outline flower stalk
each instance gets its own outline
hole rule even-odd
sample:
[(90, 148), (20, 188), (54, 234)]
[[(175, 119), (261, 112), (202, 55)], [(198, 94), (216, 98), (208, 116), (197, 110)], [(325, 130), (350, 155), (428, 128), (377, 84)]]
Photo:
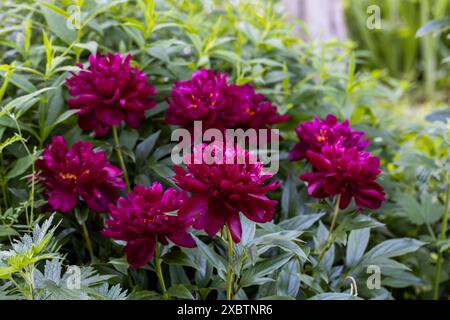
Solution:
[(163, 301), (168, 299), (167, 291), (161, 267), (161, 262), (159, 254), (159, 248), (157, 236), (155, 238), (155, 257), (154, 255), (155, 261), (155, 268), (159, 282), (161, 289), (162, 293), (162, 297)]
[(228, 225), (226, 227), (227, 232), (228, 248), (228, 263), (227, 278), (227, 282), (226, 299), (228, 300), (232, 300), (233, 298), (233, 275), (234, 277), (232, 265), (233, 255), (233, 242), (230, 229)]
[[(444, 214), (442, 220), (440, 233), (438, 241), (443, 241), (446, 237), (447, 225), (449, 217), (449, 210), (450, 188), (450, 183), (447, 184), (444, 207)], [(438, 258), (436, 264), (436, 268), (434, 281), (433, 288), (433, 299), (438, 301), (439, 297), (439, 288), (440, 280), (442, 269), (443, 258), (443, 254), (438, 247), (439, 252), (438, 253)]]
[(113, 126), (112, 129), (114, 140), (114, 145), (119, 162), (121, 168), (123, 172), (124, 179), (126, 183), (126, 187), (127, 193), (131, 191), (129, 179), (128, 174), (123, 157), (120, 146), (117, 130), (117, 126)]
[(2, 191), (4, 205), (5, 207), (5, 211), (9, 208), (8, 199), (7, 187), (7, 183), (5, 171), (5, 166), (2, 153), (0, 153), (0, 163), (1, 169), (0, 167), (1, 173), (0, 179), (1, 177), (0, 183)]
[(89, 232), (86, 226), (86, 223), (84, 222), (82, 223), (81, 224), (84, 238), (86, 243), (86, 247), (89, 253), (92, 262), (95, 258), (94, 254), (93, 247)]
[(331, 225), (329, 231), (328, 237), (326, 243), (321, 252), (317, 263), (317, 267), (319, 267), (323, 259), (325, 254), (332, 245), (333, 245), (334, 241), (333, 236), (333, 232), (336, 222), (339, 211), (341, 197), (340, 193), (336, 198), (336, 201), (333, 213)]

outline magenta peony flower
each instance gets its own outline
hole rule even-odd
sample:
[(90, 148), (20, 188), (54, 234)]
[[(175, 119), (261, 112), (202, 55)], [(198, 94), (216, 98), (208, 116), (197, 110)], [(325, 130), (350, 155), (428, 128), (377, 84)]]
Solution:
[(382, 186), (375, 181), (377, 177), (382, 171), (379, 169), (380, 163), (379, 157), (371, 156), (370, 152), (358, 151), (356, 147), (346, 148), (340, 144), (324, 146), (320, 154), (309, 150), (307, 152), (307, 158), (312, 164), (314, 171), (301, 175), (300, 178), (308, 183), (308, 194), (319, 199), (341, 194), (340, 209), (347, 208), (353, 197), (358, 208), (366, 207), (370, 209), (378, 209), (386, 197)]
[(323, 146), (329, 144), (336, 144), (339, 140), (343, 147), (355, 147), (359, 150), (362, 150), (366, 148), (370, 142), (367, 140), (363, 140), (365, 133), (353, 130), (350, 126), (348, 119), (342, 122), (338, 122), (336, 116), (329, 114), (322, 122), (317, 116), (310, 122), (303, 122), (295, 129), (300, 142), (292, 148), (289, 155), (289, 159), (292, 161), (300, 160), (306, 158), (307, 151), (320, 152)]
[(155, 88), (147, 83), (147, 77), (142, 71), (130, 65), (131, 55), (123, 57), (119, 54), (108, 53), (105, 57), (99, 54), (89, 56), (90, 66), (76, 74), (72, 72), (73, 77), (66, 80), (70, 95), (76, 97), (68, 101), (70, 108), (79, 109), (78, 125), (84, 130), (94, 131), (96, 136), (103, 136), (107, 134), (112, 126), (117, 126), (124, 120), (129, 127), (138, 128), (145, 119), (145, 110), (153, 108), (157, 103), (151, 99), (156, 93)]
[(42, 158), (36, 161), (36, 167), (40, 169), (39, 180), (45, 188), (49, 206), (54, 210), (58, 210), (64, 212), (68, 212), (76, 206), (80, 198), (94, 211), (99, 213), (106, 212), (109, 204), (117, 200), (118, 196), (118, 190), (126, 187), (124, 182), (119, 176), (123, 173), (120, 169), (110, 164), (104, 152), (102, 151), (94, 152), (92, 144), (88, 142), (78, 141), (70, 150), (63, 137), (57, 136), (52, 139), (52, 143), (44, 149)]
[(227, 84), (227, 74), (215, 73), (209, 69), (203, 69), (193, 73), (191, 80), (175, 82), (171, 93), (171, 97), (168, 101), (169, 107), (166, 112), (166, 123), (174, 125), (179, 125), (188, 128), (192, 128), (194, 121), (202, 121), (203, 129), (213, 128), (222, 129), (251, 128), (260, 129), (287, 120), (287, 116), (279, 116), (277, 113), (277, 108), (261, 94), (256, 94), (252, 85), (241, 85)]
[(125, 250), (129, 264), (134, 268), (138, 268), (149, 262), (153, 257), (155, 250), (156, 241), (166, 246), (169, 240), (180, 246), (192, 248), (196, 245), (194, 239), (186, 230), (190, 224), (179, 216), (171, 214), (172, 212), (178, 210), (187, 198), (186, 193), (177, 191), (173, 188), (169, 188), (164, 192), (160, 183), (155, 182), (151, 187), (137, 186), (127, 196), (127, 198), (121, 197), (117, 206), (112, 204), (110, 206), (110, 217), (106, 222), (107, 226), (101, 233), (106, 236), (113, 239), (127, 241)]
[[(279, 187), (278, 182), (273, 181), (264, 185), (264, 182), (273, 175), (262, 173), (263, 164), (255, 160), (248, 152), (237, 149), (223, 149), (219, 146), (212, 153), (217, 159), (221, 159), (223, 163), (201, 164), (187, 164), (187, 170), (174, 166), (175, 174), (174, 181), (179, 187), (190, 192), (192, 196), (182, 207), (179, 214), (193, 220), (193, 227), (198, 230), (205, 230), (212, 238), (226, 224), (229, 228), (234, 242), (240, 242), (242, 231), (239, 213), (240, 211), (249, 219), (256, 222), (263, 223), (270, 221), (273, 217), (277, 201), (271, 200), (264, 194)], [(206, 149), (204, 145), (194, 147), (201, 148), (201, 152)], [(240, 165), (238, 159), (242, 160)]]

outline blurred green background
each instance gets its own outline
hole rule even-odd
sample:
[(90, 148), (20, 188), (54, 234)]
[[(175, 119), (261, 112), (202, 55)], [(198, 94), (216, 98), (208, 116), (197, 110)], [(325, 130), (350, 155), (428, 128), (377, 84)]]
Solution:
[[(367, 63), (366, 67), (372, 69), (386, 69), (390, 76), (411, 82), (414, 90), (419, 89), (416, 93), (418, 98), (439, 99), (448, 99), (450, 83), (449, 73), (450, 65), (446, 58), (450, 56), (450, 44), (449, 33), (442, 28), (442, 32), (436, 35), (429, 33), (419, 37), (417, 31), (431, 20), (450, 18), (450, 1), (444, 0), (345, 0), (344, 4), (346, 21), (350, 38), (356, 42), (357, 48), (362, 50), (361, 55)], [(366, 25), (368, 14), (366, 10), (371, 5), (379, 5), (381, 16), (381, 29), (368, 29)]]

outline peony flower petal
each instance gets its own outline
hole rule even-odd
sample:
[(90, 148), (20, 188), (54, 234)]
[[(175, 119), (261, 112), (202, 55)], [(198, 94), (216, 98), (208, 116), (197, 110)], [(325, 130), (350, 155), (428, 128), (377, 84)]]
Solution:
[(123, 119), (124, 121), (124, 115), (121, 109), (112, 107), (104, 106), (100, 106), (96, 108), (95, 113), (96, 117), (102, 122), (110, 126), (116, 126), (120, 124)]
[(229, 227), (232, 238), (235, 243), (239, 243), (241, 240), (242, 232), (242, 228), (239, 213), (235, 213), (230, 215), (227, 220), (227, 226)]
[(49, 198), (48, 200), (49, 204), (54, 208), (52, 209), (58, 210), (63, 212), (67, 212), (73, 209), (76, 205), (78, 198), (78, 196), (76, 192), (66, 191), (53, 191), (49, 192)]
[(138, 111), (137, 112), (131, 111), (129, 111), (125, 113), (125, 121), (128, 126), (132, 128), (139, 128), (144, 121), (145, 119), (145, 114), (142, 110), (142, 112)]
[(271, 200), (265, 196), (249, 194), (246, 200), (242, 204), (242, 213), (250, 220), (260, 223), (265, 223), (273, 219), (273, 216), (275, 212), (275, 207), (278, 201)]
[[(384, 193), (381, 188), (377, 185), (371, 184), (367, 189), (359, 188), (355, 194), (355, 201), (358, 206), (362, 207), (366, 207), (370, 209), (378, 209), (381, 205), (385, 198)], [(372, 187), (372, 189), (369, 188)]]
[(344, 209), (348, 207), (350, 203), (353, 196), (352, 193), (347, 191), (347, 192), (342, 193), (341, 196), (339, 207), (340, 209)]
[(333, 174), (328, 174), (324, 177), (323, 182), (322, 180), (323, 184), (324, 191), (330, 195), (334, 195), (342, 193), (341, 192), (344, 187), (342, 184), (343, 179), (340, 175), (336, 173), (331, 173)]
[(192, 248), (196, 247), (196, 243), (194, 239), (190, 234), (186, 233), (183, 233), (179, 235), (169, 236), (169, 239), (177, 245), (188, 248)]
[(141, 238), (128, 242), (124, 250), (127, 256), (127, 261), (132, 267), (136, 269), (141, 267), (149, 262), (153, 257), (155, 250), (155, 241), (153, 237), (144, 237), (146, 238)]
[(308, 159), (314, 167), (316, 169), (323, 172), (329, 171), (332, 169), (332, 165), (330, 161), (327, 158), (320, 154), (310, 151), (307, 152), (307, 157)]
[(211, 237), (214, 237), (220, 229), (222, 229), (225, 224), (226, 218), (233, 213), (225, 206), (212, 197), (210, 197), (207, 202), (208, 206), (208, 210), (206, 214), (202, 217), (203, 221), (204, 229)]
[(186, 220), (193, 221), (194, 221), (207, 212), (208, 208), (207, 201), (208, 203), (207, 198), (203, 197), (192, 197), (184, 202), (182, 206), (179, 211), (179, 216)]

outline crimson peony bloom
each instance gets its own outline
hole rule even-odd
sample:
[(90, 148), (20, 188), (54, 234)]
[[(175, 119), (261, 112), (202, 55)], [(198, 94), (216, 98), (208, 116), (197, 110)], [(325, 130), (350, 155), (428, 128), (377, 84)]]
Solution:
[[(238, 149), (222, 149), (218, 147), (211, 153), (218, 159), (222, 159), (222, 163), (215, 162), (211, 164), (203, 163), (199, 164), (193, 163), (187, 165), (187, 170), (174, 166), (175, 174), (174, 181), (181, 188), (190, 192), (192, 196), (182, 207), (179, 214), (193, 220), (193, 227), (198, 230), (205, 230), (212, 238), (226, 224), (229, 228), (234, 242), (240, 242), (242, 231), (239, 212), (243, 213), (247, 218), (255, 222), (264, 223), (272, 220), (277, 202), (268, 198), (265, 194), (279, 187), (279, 183), (274, 181), (264, 184), (267, 179), (271, 178), (272, 174), (263, 173), (263, 164), (257, 161), (246, 151)], [(205, 145), (195, 146), (201, 151), (205, 150)], [(238, 158), (243, 161), (238, 162)]]
[(64, 212), (68, 212), (76, 206), (80, 198), (94, 211), (99, 213), (106, 212), (109, 204), (117, 200), (118, 196), (118, 190), (125, 187), (124, 181), (119, 176), (123, 173), (120, 169), (110, 164), (104, 152), (102, 151), (94, 152), (92, 144), (88, 142), (78, 141), (70, 150), (63, 137), (57, 136), (52, 139), (52, 143), (44, 149), (42, 158), (36, 161), (36, 167), (40, 169), (39, 180), (45, 188), (49, 206), (54, 210), (58, 210)]
[(156, 241), (166, 246), (169, 240), (180, 246), (192, 248), (196, 245), (194, 239), (186, 230), (189, 226), (188, 222), (179, 216), (171, 214), (172, 212), (178, 210), (187, 198), (186, 193), (177, 191), (173, 188), (169, 188), (164, 192), (160, 183), (155, 182), (151, 187), (137, 186), (128, 194), (126, 198), (121, 197), (117, 205), (110, 204), (110, 217), (106, 222), (107, 226), (101, 233), (106, 236), (113, 239), (127, 241), (125, 251), (129, 264), (134, 268), (138, 268), (148, 263), (153, 257), (155, 250)]
[(70, 95), (76, 97), (67, 101), (71, 109), (79, 109), (78, 125), (84, 130), (94, 131), (96, 136), (103, 136), (107, 134), (112, 126), (117, 126), (124, 120), (129, 127), (138, 128), (145, 119), (145, 110), (153, 108), (157, 103), (151, 99), (156, 93), (156, 89), (147, 83), (147, 77), (142, 71), (130, 65), (131, 55), (122, 56), (118, 53), (109, 53), (105, 56), (98, 54), (89, 56), (90, 67), (82, 70), (77, 74), (71, 71), (73, 77), (66, 80)]
[(309, 150), (307, 153), (307, 158), (312, 164), (314, 171), (303, 174), (300, 178), (308, 183), (308, 194), (317, 198), (324, 198), (336, 195), (341, 195), (340, 205), (340, 209), (345, 209), (349, 205), (352, 198), (354, 198), (357, 208), (365, 207), (371, 209), (378, 209), (386, 197), (382, 186), (375, 181), (377, 177), (382, 171), (379, 169), (380, 163), (379, 157), (371, 156), (370, 152), (358, 151), (356, 147), (346, 148), (339, 144), (324, 146), (320, 154)]
[(222, 129), (235, 129), (240, 128), (245, 129), (252, 128), (257, 129), (266, 128), (271, 125), (288, 120), (286, 116), (279, 116), (277, 113), (277, 108), (261, 94), (256, 94), (252, 85), (236, 85), (227, 83), (227, 74), (215, 73), (209, 69), (203, 69), (193, 73), (191, 80), (181, 81), (175, 82), (171, 92), (171, 97), (168, 101), (169, 107), (166, 112), (166, 123), (174, 125), (179, 125), (188, 128), (192, 128), (194, 121), (202, 121), (203, 129), (213, 128)]
[(343, 147), (356, 147), (359, 151), (364, 149), (371, 143), (367, 140), (363, 140), (365, 133), (353, 130), (350, 126), (348, 119), (342, 122), (338, 122), (336, 116), (329, 114), (322, 122), (317, 116), (310, 122), (303, 122), (295, 129), (300, 142), (293, 147), (290, 152), (289, 157), (291, 161), (306, 159), (307, 151), (320, 152), (323, 146), (329, 144), (336, 144), (339, 140)]

